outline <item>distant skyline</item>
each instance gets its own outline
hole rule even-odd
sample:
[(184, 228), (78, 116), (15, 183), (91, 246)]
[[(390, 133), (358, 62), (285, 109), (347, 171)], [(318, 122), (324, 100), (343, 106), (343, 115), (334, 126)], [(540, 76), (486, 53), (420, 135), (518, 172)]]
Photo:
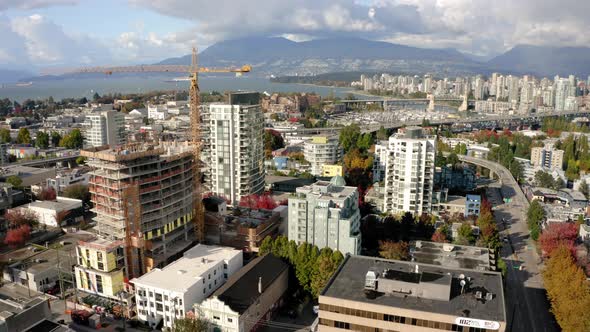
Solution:
[(590, 46), (590, 35), (584, 33), (589, 23), (590, 2), (567, 0), (498, 0), (493, 2), (481, 0), (367, 0), (348, 1), (328, 0), (267, 0), (245, 1), (223, 0), (212, 1), (198, 0), (0, 0), (0, 68), (33, 68), (64, 67), (82, 65), (150, 63), (170, 57), (188, 54), (192, 45), (196, 45), (202, 49), (218, 41), (249, 36), (282, 36), (296, 41), (339, 36), (359, 37), (427, 48), (454, 48), (473, 55), (488, 56), (499, 54), (518, 44), (553, 46)]

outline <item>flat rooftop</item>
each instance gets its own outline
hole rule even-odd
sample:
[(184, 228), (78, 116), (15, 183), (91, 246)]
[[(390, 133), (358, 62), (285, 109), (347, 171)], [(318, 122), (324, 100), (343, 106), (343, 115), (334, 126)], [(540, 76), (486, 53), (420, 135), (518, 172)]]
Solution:
[(154, 269), (148, 273), (138, 278), (133, 279), (131, 282), (139, 286), (156, 288), (179, 292), (183, 292), (196, 283), (201, 281), (203, 274), (221, 261), (228, 260), (237, 255), (242, 255), (242, 251), (227, 247), (203, 245), (199, 244), (185, 252), (183, 257), (166, 266), (162, 269)]
[(10, 315), (10, 313), (14, 314), (18, 314), (27, 309), (31, 306), (42, 302), (46, 300), (45, 295), (31, 290), (30, 293), (27, 287), (16, 283), (8, 283), (0, 287), (0, 318), (6, 317)]
[(317, 181), (316, 183), (306, 186), (300, 187), (296, 189), (296, 193), (300, 194), (311, 195), (315, 195), (318, 200), (329, 200), (338, 202), (342, 202), (348, 197), (354, 193), (357, 189), (356, 187), (346, 186), (338, 186), (334, 185), (329, 182), (325, 181)]
[(30, 208), (37, 208), (49, 210), (53, 210), (58, 212), (66, 210), (70, 210), (78, 208), (82, 206), (82, 202), (81, 200), (58, 197), (56, 201), (36, 201), (28, 204), (27, 206)]
[[(501, 273), (497, 272), (485, 272), (466, 269), (451, 269), (439, 266), (412, 262), (397, 261), (371, 257), (347, 255), (344, 261), (322, 292), (320, 296), (371, 304), (424, 312), (434, 313), (458, 317), (465, 317), (502, 322), (506, 322), (506, 317)], [(398, 276), (403, 276), (394, 281), (401, 283), (416, 283), (415, 265), (418, 265), (420, 273), (420, 283), (426, 284), (423, 290), (417, 289), (417, 294), (391, 292), (387, 293), (377, 293), (373, 296), (368, 296), (365, 292), (365, 282), (368, 271), (388, 271), (388, 279), (394, 279)], [(433, 286), (439, 289), (446, 286), (446, 282), (450, 282), (449, 300), (426, 298), (419, 296), (422, 291), (427, 292)], [(489, 293), (493, 294), (492, 300), (477, 299), (475, 294), (479, 291), (484, 294)], [(460, 281), (461, 274), (470, 279), (462, 294), (461, 290)]]
[(490, 270), (490, 254), (488, 249), (472, 246), (463, 246), (446, 243), (441, 243), (426, 241), (416, 241), (411, 244), (410, 253), (415, 262), (447, 267), (448, 268), (455, 268), (470, 269), (482, 271), (486, 271)]

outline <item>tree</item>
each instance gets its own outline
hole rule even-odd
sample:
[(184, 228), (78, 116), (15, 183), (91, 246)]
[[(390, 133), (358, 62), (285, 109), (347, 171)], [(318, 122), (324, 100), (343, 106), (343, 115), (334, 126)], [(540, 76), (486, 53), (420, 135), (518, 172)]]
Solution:
[(360, 134), (361, 136), (360, 126), (355, 123), (347, 126), (343, 128), (340, 132), (339, 139), (340, 145), (346, 153), (351, 149), (356, 147)]
[(576, 265), (569, 249), (564, 246), (558, 246), (547, 261), (545, 270), (543, 272), (543, 279), (547, 294), (551, 304), (551, 310), (562, 330), (566, 332), (590, 331), (590, 313), (587, 309), (590, 305), (590, 287), (586, 279), (586, 276), (581, 268)]
[(59, 145), (66, 148), (71, 149), (78, 149), (82, 148), (83, 144), (83, 137), (80, 130), (78, 129), (73, 129), (69, 134), (63, 137), (60, 141)]
[(18, 132), (17, 139), (17, 143), (20, 144), (29, 144), (31, 141), (31, 137), (28, 129), (26, 128), (20, 128)]
[(469, 223), (465, 222), (460, 227), (459, 226), (457, 239), (454, 241), (458, 244), (462, 244), (466, 245), (471, 243), (474, 242), (475, 238), (472, 227)]
[(31, 233), (31, 227), (25, 224), (16, 228), (12, 228), (7, 231), (4, 241), (5, 244), (13, 248), (18, 248), (25, 244), (30, 237)]
[(3, 128), (1, 129), (0, 130), (0, 143), (4, 144), (6, 143), (10, 143), (11, 141), (10, 129)]
[(447, 164), (449, 164), (454, 168), (456, 164), (460, 163), (460, 161), (456, 153), (450, 153), (446, 159)]
[(102, 97), (96, 92), (95, 92), (93, 96), (93, 101), (96, 101)]
[(244, 207), (251, 209), (261, 209), (272, 210), (278, 206), (276, 202), (267, 194), (263, 195), (251, 194), (252, 195), (242, 196), (239, 203), (239, 206)]
[(575, 253), (575, 249), (574, 245), (578, 235), (579, 226), (575, 223), (551, 223), (542, 233), (539, 238), (539, 243), (544, 255), (550, 257), (557, 248), (562, 246), (568, 248), (573, 255)]
[(540, 234), (540, 224), (544, 219), (546, 215), (544, 209), (538, 201), (539, 200), (533, 200), (530, 204), (527, 213), (527, 223), (530, 233), (532, 239), (536, 241)]
[(387, 259), (402, 260), (407, 260), (409, 257), (409, 246), (407, 242), (399, 241), (401, 242), (385, 241), (379, 241), (379, 252), (380, 256)]
[(10, 175), (6, 180), (6, 182), (10, 184), (15, 188), (21, 188), (22, 182), (23, 182), (21, 178), (15, 175)]
[(29, 210), (15, 209), (10, 209), (5, 212), (4, 217), (8, 224), (8, 228), (18, 228), (24, 225), (34, 226), (38, 223), (38, 219), (37, 215), (33, 212)]
[(535, 185), (540, 187), (549, 188), (555, 188), (556, 186), (556, 181), (551, 174), (548, 173), (544, 171), (538, 171), (535, 175), (534, 179), (535, 181)]
[(565, 172), (566, 177), (571, 181), (578, 179), (580, 175), (579, 172), (579, 168), (575, 159), (569, 159), (567, 163), (567, 168)]
[(317, 260), (317, 262), (314, 266), (313, 274), (311, 280), (311, 292), (313, 297), (316, 299), (340, 264), (343, 259), (342, 254), (338, 251), (333, 252), (331, 248), (325, 248), (320, 251), (320, 255)]
[(202, 318), (186, 317), (184, 318), (178, 318), (174, 320), (174, 323), (172, 328), (172, 332), (209, 332), (209, 322)]
[(389, 137), (387, 129), (385, 129), (382, 125), (377, 132), (376, 136), (377, 140), (384, 141), (382, 140), (387, 140)]
[(47, 133), (43, 132), (38, 132), (36, 138), (35, 142), (35, 146), (40, 149), (45, 149), (49, 147), (49, 136)]
[(63, 196), (65, 197), (82, 200), (83, 202), (88, 203), (90, 200), (90, 194), (88, 190), (88, 186), (81, 184), (75, 184), (69, 186), (65, 188), (63, 192)]
[(77, 157), (75, 161), (77, 165), (82, 165), (86, 164), (86, 162), (87, 158), (83, 156), (78, 156), (80, 157)]
[(55, 200), (57, 195), (55, 189), (52, 187), (47, 187), (40, 192), (37, 198), (42, 201), (53, 201)]
[(588, 184), (586, 181), (587, 180), (582, 180), (579, 187), (579, 191), (587, 198), (589, 197), (590, 191)]
[(447, 238), (447, 230), (446, 226), (441, 226), (443, 227), (438, 228), (432, 236), (430, 241), (442, 243), (447, 243), (449, 242)]
[(512, 161), (510, 165), (509, 170), (512, 175), (516, 180), (518, 182), (520, 182), (524, 175), (524, 170), (522, 166), (519, 162), (515, 161)]
[(60, 140), (61, 142), (62, 137), (58, 132), (54, 131), (52, 131), (51, 134), (51, 142), (52, 146), (56, 147), (59, 146)]

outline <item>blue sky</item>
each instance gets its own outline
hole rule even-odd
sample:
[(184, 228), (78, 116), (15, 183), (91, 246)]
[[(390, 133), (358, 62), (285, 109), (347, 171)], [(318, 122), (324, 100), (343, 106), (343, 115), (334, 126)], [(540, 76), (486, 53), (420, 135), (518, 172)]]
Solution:
[(297, 41), (335, 36), (351, 36), (421, 47), (440, 48), (452, 48), (478, 55), (492, 55), (501, 53), (518, 44), (573, 46), (590, 46), (590, 34), (583, 33), (589, 24), (590, 1), (566, 0), (497, 0), (492, 2), (487, 0), (205, 0), (0, 0), (0, 68), (34, 67), (39, 68), (59, 68), (86, 65), (151, 63), (165, 58), (187, 54), (194, 44), (201, 50), (218, 41), (249, 36), (283, 36)]

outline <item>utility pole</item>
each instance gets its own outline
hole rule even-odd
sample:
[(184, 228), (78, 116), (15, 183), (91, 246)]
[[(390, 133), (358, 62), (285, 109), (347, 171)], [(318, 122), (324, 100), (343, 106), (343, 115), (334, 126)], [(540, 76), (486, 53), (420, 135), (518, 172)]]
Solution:
[(56, 249), (57, 259), (57, 264), (58, 278), (61, 296), (62, 300), (64, 300), (64, 304), (65, 302), (64, 289), (63, 285), (63, 281), (61, 273), (61, 266), (60, 262), (59, 249)]

